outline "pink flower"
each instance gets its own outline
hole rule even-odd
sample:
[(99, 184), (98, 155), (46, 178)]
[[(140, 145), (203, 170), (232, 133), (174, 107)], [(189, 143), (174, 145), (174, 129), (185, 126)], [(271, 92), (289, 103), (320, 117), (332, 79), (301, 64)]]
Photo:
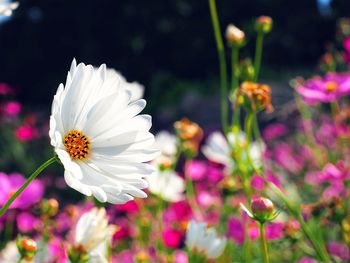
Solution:
[(205, 162), (201, 161), (192, 160), (192, 161), (187, 162), (185, 168), (185, 173), (194, 181), (203, 179), (206, 175), (207, 173), (207, 167)]
[(231, 217), (228, 222), (228, 227), (227, 236), (232, 239), (238, 244), (243, 244), (244, 242), (245, 235), (245, 231), (244, 229), (246, 224), (248, 225), (248, 230), (249, 238), (252, 240), (256, 240), (259, 236), (259, 228), (255, 221), (250, 220), (246, 219), (246, 223), (245, 223), (244, 223), (240, 220), (234, 217)]
[(294, 174), (299, 172), (302, 170), (303, 166), (303, 159), (299, 156), (295, 154), (292, 148), (289, 144), (285, 143), (280, 143), (282, 144), (279, 144), (275, 151), (274, 158), (275, 160), (281, 167)]
[(187, 254), (185, 251), (179, 250), (177, 250), (173, 253), (174, 263), (188, 263), (188, 259)]
[(224, 178), (224, 175), (222, 169), (218, 168), (218, 166), (210, 163), (209, 164), (207, 168), (207, 177), (209, 182), (214, 184), (219, 182), (220, 181)]
[[(29, 185), (18, 197), (11, 205), (10, 208), (23, 208), (21, 209), (27, 208), (41, 200), (44, 193), (44, 187), (40, 180), (34, 179)], [(15, 174), (7, 175), (4, 173), (0, 173), (0, 189), (3, 189), (0, 192), (0, 205), (4, 205), (9, 198), (13, 195), (26, 180), (23, 176), (19, 174)]]
[(165, 229), (162, 234), (163, 240), (164, 243), (166, 247), (176, 249), (174, 248), (178, 248), (183, 238), (183, 234), (181, 231), (174, 229), (172, 229), (168, 228), (170, 229)]
[(6, 95), (11, 94), (13, 93), (13, 89), (7, 84), (3, 83), (0, 83), (0, 95)]
[(348, 37), (344, 39), (343, 42), (343, 46), (346, 52), (349, 53), (350, 53), (350, 37)]
[(48, 249), (50, 257), (50, 262), (66, 262), (68, 258), (66, 244), (61, 239), (57, 237), (54, 237), (50, 239), (48, 243)]
[(298, 262), (299, 263), (317, 263), (317, 261), (311, 258), (307, 257), (305, 257), (301, 258)]
[(16, 218), (17, 226), (20, 232), (25, 233), (31, 232), (32, 231), (39, 227), (41, 224), (41, 220), (35, 217), (31, 214), (27, 212), (21, 212), (23, 213), (19, 213)]
[(284, 227), (284, 224), (280, 222), (275, 222), (266, 225), (266, 236), (268, 240), (276, 240), (282, 238), (284, 233), (283, 231)]
[(275, 123), (277, 124), (272, 124), (267, 126), (263, 131), (263, 138), (267, 141), (271, 141), (277, 138), (285, 135), (288, 131), (286, 125), (279, 123)]
[(33, 139), (37, 137), (38, 137), (38, 131), (34, 128), (30, 126), (26, 125), (24, 125), (19, 127), (18, 127), (15, 132), (16, 137), (21, 141), (28, 141)]
[(350, 179), (350, 174), (344, 165), (344, 161), (339, 161), (335, 164), (329, 163), (325, 165), (322, 171), (318, 172), (311, 172), (307, 173), (305, 178), (305, 182), (316, 186), (320, 186), (324, 184), (327, 185), (323, 193), (323, 197), (326, 201), (334, 197), (340, 196), (344, 197), (346, 194), (346, 190), (344, 182)]
[(181, 202), (172, 203), (169, 208), (167, 208), (164, 212), (164, 221), (168, 223), (175, 222), (187, 221), (191, 219), (193, 214), (191, 206), (185, 201), (179, 201)]
[(9, 101), (11, 102), (7, 102), (4, 106), (3, 104), (3, 110), (4, 114), (8, 117), (15, 117), (20, 113), (21, 109), (21, 104), (19, 102), (15, 101)]
[(306, 103), (312, 105), (312, 104), (333, 102), (337, 100), (341, 97), (350, 93), (350, 76), (348, 73), (344, 74), (338, 73), (327, 73), (323, 78), (319, 77), (315, 77), (298, 86), (296, 90), (303, 98)]
[(350, 258), (349, 254), (349, 250), (347, 246), (345, 244), (337, 242), (329, 242), (326, 247), (329, 253), (341, 260), (341, 262), (348, 262), (349, 258)]
[(118, 211), (125, 212), (126, 214), (133, 215), (138, 213), (139, 209), (139, 207), (137, 203), (133, 200), (124, 204), (118, 205), (115, 206)]

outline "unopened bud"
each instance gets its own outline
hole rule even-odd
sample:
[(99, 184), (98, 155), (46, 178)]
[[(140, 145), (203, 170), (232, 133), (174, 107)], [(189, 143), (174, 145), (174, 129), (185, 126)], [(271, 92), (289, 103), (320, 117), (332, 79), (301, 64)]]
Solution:
[(245, 38), (245, 33), (241, 30), (232, 24), (229, 24), (226, 30), (226, 38), (229, 43), (233, 45), (240, 46), (241, 46), (244, 44)]
[(59, 204), (57, 200), (53, 198), (46, 200), (43, 201), (41, 206), (42, 208), (43, 213), (51, 217), (55, 216), (58, 212)]
[(259, 197), (252, 200), (251, 205), (251, 210), (254, 217), (255, 218), (262, 223), (264, 222), (273, 220), (275, 216), (275, 207), (271, 200), (263, 197)]
[(33, 259), (37, 251), (37, 246), (36, 242), (32, 239), (27, 237), (23, 237), (19, 236), (17, 239), (17, 242), (16, 242), (18, 250), (22, 259), (31, 260)]
[(272, 29), (273, 21), (271, 17), (267, 16), (261, 16), (256, 19), (256, 22), (255, 27), (256, 25), (256, 30), (259, 32), (265, 33), (265, 34), (270, 32)]

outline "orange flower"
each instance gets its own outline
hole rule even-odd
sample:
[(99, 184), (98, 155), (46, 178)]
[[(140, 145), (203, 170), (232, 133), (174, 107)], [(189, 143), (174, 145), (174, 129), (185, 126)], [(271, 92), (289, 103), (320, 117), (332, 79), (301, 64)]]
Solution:
[(248, 97), (251, 102), (252, 109), (257, 112), (262, 106), (267, 112), (271, 112), (273, 111), (273, 107), (271, 103), (271, 89), (268, 85), (264, 84), (260, 84), (246, 81), (242, 83), (239, 91), (239, 95), (245, 95)]

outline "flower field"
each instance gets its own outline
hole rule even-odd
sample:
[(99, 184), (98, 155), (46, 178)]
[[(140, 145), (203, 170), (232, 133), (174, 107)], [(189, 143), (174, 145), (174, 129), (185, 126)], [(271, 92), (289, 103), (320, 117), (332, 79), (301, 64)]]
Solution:
[[(302, 73), (289, 79), (288, 85), (294, 96), (289, 104), (274, 105), (274, 87), (264, 80), (264, 44), (274, 33), (274, 20), (269, 16), (260, 16), (253, 19), (249, 30), (221, 22), (215, 0), (208, 0), (208, 8), (215, 45), (218, 67), (215, 81), (216, 105), (220, 110), (215, 123), (201, 127), (196, 120), (187, 116), (171, 120), (172, 126), (167, 129), (158, 129), (157, 119), (148, 114), (146, 103), (157, 104), (147, 92), (148, 88), (138, 82), (131, 82), (120, 72), (105, 65), (90, 65), (72, 57), (70, 65), (66, 66), (66, 76), (57, 83), (51, 106), (47, 111), (23, 104), (19, 97), (19, 88), (4, 82), (0, 84), (0, 263), (38, 262), (51, 263), (102, 263), (106, 262), (167, 263), (295, 262), (299, 263), (334, 262), (350, 262), (350, 100), (350, 19), (345, 18), (338, 20), (335, 43), (330, 44), (311, 76), (301, 78)], [(21, 8), (21, 3), (0, 2), (0, 16), (10, 17)], [(253, 52), (247, 56), (249, 45), (254, 45)], [(200, 114), (208, 106), (194, 109)], [(209, 127), (221, 127), (214, 130)]]

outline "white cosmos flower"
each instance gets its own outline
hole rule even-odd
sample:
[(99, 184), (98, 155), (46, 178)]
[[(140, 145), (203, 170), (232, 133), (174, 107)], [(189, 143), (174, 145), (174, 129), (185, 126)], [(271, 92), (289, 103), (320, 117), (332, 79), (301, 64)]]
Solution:
[(154, 137), (149, 131), (151, 124), (151, 117), (147, 115), (138, 115), (144, 108), (146, 104), (145, 100), (138, 100), (131, 102), (132, 94), (125, 87), (125, 82), (116, 77), (109, 78), (104, 64), (95, 70), (92, 66), (81, 63), (77, 65), (74, 59), (65, 84), (60, 84), (53, 101), (49, 135), (54, 149), (65, 169), (64, 176), (65, 180), (69, 186), (88, 196), (94, 195), (100, 202), (107, 202), (119, 204), (132, 200), (133, 196), (143, 198), (147, 196), (142, 190), (148, 186), (144, 178), (154, 172), (152, 166), (145, 163), (150, 161), (157, 155), (157, 151), (151, 148), (154, 142)]
[(252, 142), (247, 152), (247, 142), (245, 133), (241, 132), (237, 134), (232, 133), (228, 133), (227, 140), (221, 132), (215, 131), (208, 137), (206, 145), (203, 146), (202, 149), (203, 154), (211, 161), (225, 165), (227, 173), (230, 173), (235, 167), (235, 162), (232, 157), (232, 153), (235, 149), (240, 148), (241, 156), (240, 155), (241, 160), (245, 160), (250, 159), (255, 167), (260, 167), (262, 164), (262, 160), (263, 152), (265, 147), (263, 142)]
[(206, 258), (210, 259), (214, 259), (220, 256), (224, 250), (226, 245), (226, 238), (219, 238), (214, 228), (207, 228), (207, 223), (198, 223), (193, 220), (191, 220), (188, 227), (186, 234), (186, 244), (189, 249), (205, 255)]
[(160, 196), (163, 199), (170, 202), (176, 202), (181, 200), (185, 197), (183, 194), (186, 188), (184, 179), (178, 175), (175, 171), (169, 170), (163, 170), (165, 171), (158, 170), (157, 172), (147, 177), (147, 179), (149, 186), (149, 191), (156, 195)]
[(155, 135), (155, 142), (153, 146), (154, 148), (159, 150), (160, 151), (160, 155), (158, 157), (153, 160), (152, 164), (156, 166), (167, 166), (172, 164), (174, 160), (174, 158), (177, 152), (177, 148), (178, 140), (176, 136), (172, 134), (167, 131), (161, 131)]
[(110, 246), (112, 237), (116, 229), (114, 225), (108, 225), (108, 219), (106, 215), (106, 210), (103, 208), (94, 208), (88, 212), (84, 213), (80, 218), (76, 226), (74, 242), (74, 247), (81, 247), (89, 254), (89, 263), (99, 263), (108, 262), (108, 247)]
[(19, 3), (17, 2), (13, 2), (4, 0), (0, 0), (0, 16), (11, 16), (14, 9), (15, 10), (19, 5)]
[(140, 84), (137, 82), (131, 82), (133, 83), (127, 82), (127, 81), (123, 75), (119, 72), (113, 69), (109, 68), (107, 70), (107, 79), (112, 82), (115, 80), (113, 79), (121, 79), (119, 80), (123, 82), (123, 85), (122, 85), (124, 89), (131, 92), (131, 97), (130, 101), (132, 101), (132, 102), (140, 99), (143, 98), (144, 90), (144, 86)]

